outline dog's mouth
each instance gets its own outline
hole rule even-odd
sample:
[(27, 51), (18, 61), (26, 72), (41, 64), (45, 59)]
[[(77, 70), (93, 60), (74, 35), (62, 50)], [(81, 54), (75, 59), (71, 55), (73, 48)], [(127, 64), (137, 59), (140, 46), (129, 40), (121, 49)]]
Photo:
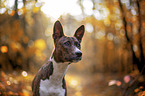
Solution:
[(75, 63), (81, 60), (82, 59), (82, 55), (81, 57), (75, 57), (67, 58), (66, 56), (65, 60), (72, 63), (73, 61)]

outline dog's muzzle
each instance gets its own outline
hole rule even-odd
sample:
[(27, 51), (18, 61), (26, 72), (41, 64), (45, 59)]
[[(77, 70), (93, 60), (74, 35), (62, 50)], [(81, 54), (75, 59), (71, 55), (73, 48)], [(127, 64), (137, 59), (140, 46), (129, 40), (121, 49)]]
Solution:
[(82, 52), (77, 52), (75, 53), (77, 57), (82, 57)]

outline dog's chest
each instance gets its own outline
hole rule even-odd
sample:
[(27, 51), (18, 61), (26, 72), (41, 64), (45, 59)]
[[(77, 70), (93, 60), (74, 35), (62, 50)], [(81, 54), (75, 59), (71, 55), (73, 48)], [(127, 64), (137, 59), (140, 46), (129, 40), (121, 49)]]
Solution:
[(51, 83), (51, 80), (45, 79), (47, 80), (41, 80), (40, 83), (40, 88), (39, 86), (40, 89), (39, 90), (40, 96), (65, 96), (65, 89), (62, 88), (62, 83), (59, 85), (54, 85), (52, 81)]
[(68, 67), (68, 63), (56, 63), (56, 62), (52, 60), (53, 62), (53, 69), (54, 67), (52, 75), (50, 75), (48, 79), (42, 80), (41, 78), (40, 83), (39, 91), (40, 95), (41, 96), (65, 96), (65, 91), (66, 91), (63, 87), (63, 83), (62, 81), (66, 71)]

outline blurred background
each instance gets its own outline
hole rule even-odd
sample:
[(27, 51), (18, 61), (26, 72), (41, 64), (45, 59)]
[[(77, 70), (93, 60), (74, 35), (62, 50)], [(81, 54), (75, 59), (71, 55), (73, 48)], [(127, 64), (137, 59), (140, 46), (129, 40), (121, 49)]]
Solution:
[(65, 77), (67, 82), (68, 96), (145, 96), (145, 28), (145, 0), (0, 0), (0, 96), (32, 96), (31, 87), (31, 83), (35, 75), (39, 69), (49, 58), (54, 47), (52, 37), (53, 29), (53, 25), (57, 19), (62, 23), (64, 29), (64, 33), (69, 36), (72, 36), (76, 30), (80, 25), (84, 24), (86, 29), (85, 34), (83, 38), (81, 46), (82, 46), (83, 58), (80, 62), (72, 64), (70, 66)]

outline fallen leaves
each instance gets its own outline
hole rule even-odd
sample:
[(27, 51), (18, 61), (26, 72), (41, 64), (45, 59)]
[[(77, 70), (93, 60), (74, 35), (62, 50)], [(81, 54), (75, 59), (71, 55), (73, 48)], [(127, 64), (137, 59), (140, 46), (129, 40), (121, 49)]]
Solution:
[[(32, 75), (27, 75), (27, 77), (25, 77), (21, 74), (20, 73), (15, 71), (15, 72), (10, 73), (6, 73), (2, 71), (0, 73), (0, 95), (3, 96), (29, 96), (33, 95), (31, 93), (31, 83)], [(21, 73), (25, 72), (27, 71), (23, 71)]]
[(117, 80), (111, 80), (108, 84), (108, 86), (117, 85), (117, 86), (121, 86), (122, 82), (121, 84), (121, 81)]
[(0, 49), (2, 53), (7, 53), (8, 51), (8, 47), (6, 46), (1, 46)]
[(145, 96), (145, 91), (144, 84), (145, 86), (144, 80), (142, 76), (140, 74), (136, 75), (132, 73), (129, 75), (125, 75), (123, 78), (123, 80), (111, 80), (108, 82), (108, 86), (112, 86), (115, 85), (119, 87), (123, 90), (122, 95), (123, 96)]
[(124, 76), (124, 82), (127, 83), (131, 80), (129, 75), (125, 75), (127, 76)]
[(143, 86), (141, 86), (135, 89), (134, 90), (135, 93), (139, 93), (138, 94), (137, 96), (145, 96), (145, 91)]

